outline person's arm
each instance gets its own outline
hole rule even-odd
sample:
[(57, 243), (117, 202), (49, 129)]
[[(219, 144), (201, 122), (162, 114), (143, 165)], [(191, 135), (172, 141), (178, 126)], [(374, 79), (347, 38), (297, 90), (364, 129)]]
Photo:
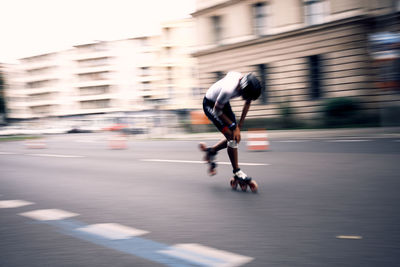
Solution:
[(232, 137), (232, 139), (237, 141), (237, 143), (239, 143), (241, 139), (240, 130), (238, 126), (230, 120), (228, 116), (226, 116), (216, 105), (214, 108), (214, 113), (217, 114), (218, 118), (222, 120), (228, 126), (231, 133), (230, 134)]
[(251, 102), (251, 100), (247, 100), (244, 105), (243, 107), (241, 116), (238, 127), (241, 128), (242, 128), (244, 121), (250, 108)]

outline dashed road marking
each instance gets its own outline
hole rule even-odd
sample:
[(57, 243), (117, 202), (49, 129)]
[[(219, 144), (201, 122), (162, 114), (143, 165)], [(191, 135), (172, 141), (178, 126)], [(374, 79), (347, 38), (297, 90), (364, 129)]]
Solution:
[(21, 213), (19, 215), (33, 219), (41, 221), (64, 220), (63, 219), (74, 217), (79, 215), (79, 214), (66, 211), (58, 209), (44, 209), (42, 210), (37, 210)]
[[(32, 202), (21, 200), (2, 200), (4, 201), (0, 201), (0, 208), (16, 208), (31, 205), (35, 204)], [(0, 195), (1, 197), (1, 193)]]
[(279, 141), (274, 141), (274, 142), (289, 143), (295, 143), (308, 142), (312, 140), (281, 140)]
[(52, 154), (23, 154), (25, 155), (32, 156), (47, 157), (64, 158), (82, 158), (85, 156), (73, 155), (68, 155)]
[(102, 224), (94, 224), (79, 228), (77, 230), (92, 234), (101, 236), (108, 239), (115, 240), (124, 239), (128, 239), (132, 237), (139, 236), (149, 233), (150, 232), (130, 227), (115, 223), (104, 223)]
[(339, 235), (335, 237), (338, 239), (344, 239), (357, 240), (361, 240), (362, 238), (362, 236), (356, 235)]
[(29, 156), (46, 157), (64, 158), (83, 158), (87, 156), (76, 155), (72, 155), (54, 154), (50, 154), (32, 153), (16, 153), (12, 152), (0, 151), (0, 155), (20, 155)]
[(326, 142), (369, 142), (373, 140), (368, 139), (338, 139), (336, 140), (329, 140)]
[[(181, 163), (198, 164), (205, 164), (205, 161), (197, 161), (179, 160), (160, 159), (141, 159), (141, 161), (148, 162), (157, 162), (176, 163)], [(271, 164), (263, 163), (245, 163), (241, 162), (240, 165), (247, 166), (268, 166)], [(231, 163), (229, 162), (217, 162), (218, 164), (225, 165), (231, 165)]]
[[(207, 266), (216, 267), (234, 267), (243, 265), (253, 260), (254, 258), (229, 252), (198, 244), (178, 244), (172, 246), (139, 237), (150, 232), (114, 223), (105, 223), (88, 225), (84, 223), (70, 218), (80, 215), (79, 214), (57, 209), (45, 209), (43, 210), (37, 210), (21, 213), (19, 215), (29, 218), (54, 227), (64, 234), (80, 239), (85, 240), (94, 244), (139, 257), (168, 266), (175, 267)], [(18, 203), (18, 202), (9, 202), (7, 203), (3, 201), (3, 204)], [(21, 204), (25, 202), (19, 202)]]
[(184, 259), (202, 266), (225, 267), (233, 267), (240, 266), (247, 263), (251, 262), (254, 258), (233, 253), (226, 251), (220, 250), (210, 247), (205, 246), (198, 244), (179, 244), (170, 247), (164, 251), (159, 252), (173, 257)]
[(0, 151), (0, 155), (16, 155), (16, 153), (10, 152), (6, 152)]

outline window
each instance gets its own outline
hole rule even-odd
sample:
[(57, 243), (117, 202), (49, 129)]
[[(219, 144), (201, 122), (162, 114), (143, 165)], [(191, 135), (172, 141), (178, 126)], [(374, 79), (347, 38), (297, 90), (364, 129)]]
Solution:
[(319, 55), (308, 56), (308, 63), (310, 71), (309, 73), (310, 87), (310, 93), (311, 99), (315, 100), (321, 98), (322, 94), (321, 87), (321, 79), (322, 77), (321, 72), (322, 74), (321, 65), (321, 56)]
[(257, 36), (267, 35), (267, 5), (265, 2), (261, 2), (253, 5), (254, 23), (254, 31)]
[(214, 42), (217, 43), (221, 42), (222, 38), (222, 21), (221, 16), (215, 16), (211, 17), (213, 29), (214, 38)]
[(215, 75), (216, 81), (217, 81), (223, 78), (224, 77), (224, 73), (221, 71), (217, 71), (216, 73), (215, 71)]
[(262, 88), (260, 99), (262, 104), (267, 104), (268, 100), (268, 95), (267, 80), (268, 76), (267, 71), (267, 65), (265, 64), (260, 64), (258, 65), (258, 69), (260, 80), (260, 81)]
[(304, 0), (304, 4), (305, 6), (304, 10), (305, 14), (305, 23), (308, 25), (313, 25), (323, 23), (324, 17), (324, 2), (321, 0)]
[(80, 104), (81, 108), (84, 109), (94, 109), (105, 108), (109, 108), (110, 106), (110, 101), (109, 99), (105, 99), (103, 100), (85, 101), (81, 101)]
[(148, 67), (143, 67), (139, 68), (141, 69), (141, 75), (144, 76), (149, 76), (150, 74), (150, 68)]

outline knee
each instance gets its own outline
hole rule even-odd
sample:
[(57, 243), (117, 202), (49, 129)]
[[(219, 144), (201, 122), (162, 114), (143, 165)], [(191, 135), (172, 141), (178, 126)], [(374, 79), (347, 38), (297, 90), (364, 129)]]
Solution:
[(237, 141), (235, 140), (228, 140), (227, 142), (227, 146), (231, 148), (237, 148), (238, 146)]

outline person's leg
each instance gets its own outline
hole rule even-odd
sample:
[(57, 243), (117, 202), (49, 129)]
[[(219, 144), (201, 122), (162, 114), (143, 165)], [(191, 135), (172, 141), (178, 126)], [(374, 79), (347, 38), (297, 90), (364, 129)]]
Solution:
[[(235, 173), (240, 170), (239, 164), (238, 161), (238, 146), (237, 142), (233, 139), (233, 133), (231, 130), (227, 129), (224, 133), (225, 136), (227, 141), (227, 150), (228, 154), (233, 170), (234, 174)], [(224, 107), (223, 113), (233, 122), (236, 123), (236, 118), (229, 103), (227, 103)]]
[(227, 148), (227, 140), (228, 139), (224, 138), (222, 139), (217, 143), (213, 146), (210, 148), (214, 151), (217, 152), (223, 149)]
[[(210, 166), (209, 170), (209, 174), (211, 175), (215, 175), (216, 173), (216, 161), (215, 163), (216, 154), (221, 150), (227, 147), (227, 142), (225, 138), (224, 138), (211, 147), (208, 147), (206, 143), (201, 143), (200, 142), (199, 147), (201, 151), (205, 152), (204, 160), (208, 162)], [(219, 119), (217, 115), (213, 113), (213, 108), (215, 104), (215, 103), (204, 98), (203, 103), (203, 109), (205, 114), (209, 119), (216, 127), (222, 133), (225, 126), (223, 122)]]
[(227, 141), (229, 142), (227, 151), (228, 153), (229, 158), (234, 172), (238, 170), (239, 169), (238, 158), (238, 152), (237, 145), (235, 141)]
[(204, 152), (208, 152), (207, 153), (205, 160), (208, 161), (208, 154), (216, 155), (220, 150), (227, 148), (227, 140), (228, 139), (224, 138), (217, 143), (213, 146), (211, 147), (207, 147), (206, 143), (202, 142), (199, 145), (200, 149)]
[(241, 170), (238, 161), (238, 145), (236, 141), (231, 139), (232, 134), (230, 131), (230, 135), (228, 134), (225, 136), (231, 140), (227, 141), (227, 145), (228, 149), (227, 150), (228, 154), (233, 170), (234, 176), (241, 179), (245, 179), (248, 178), (246, 174), (242, 171)]

